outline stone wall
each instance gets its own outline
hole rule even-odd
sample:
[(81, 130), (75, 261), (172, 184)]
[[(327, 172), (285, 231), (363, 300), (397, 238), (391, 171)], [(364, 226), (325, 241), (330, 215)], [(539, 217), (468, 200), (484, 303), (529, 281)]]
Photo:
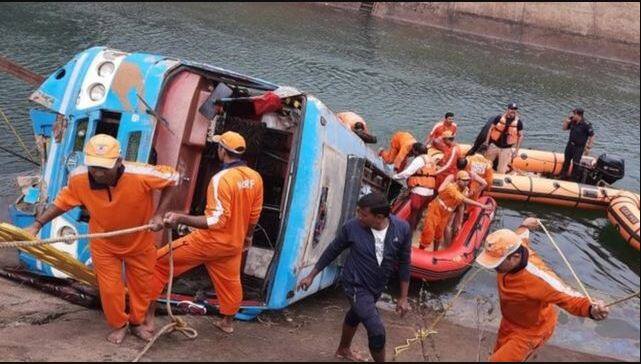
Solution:
[[(639, 16), (640, 6), (638, 2), (619, 3), (595, 2), (414, 2), (375, 2), (371, 13), (375, 16), (432, 26), (453, 31), (474, 34), (524, 44), (539, 46), (563, 51), (639, 64), (639, 39), (640, 27)], [(345, 9), (358, 10), (360, 3), (317, 3), (341, 7)]]

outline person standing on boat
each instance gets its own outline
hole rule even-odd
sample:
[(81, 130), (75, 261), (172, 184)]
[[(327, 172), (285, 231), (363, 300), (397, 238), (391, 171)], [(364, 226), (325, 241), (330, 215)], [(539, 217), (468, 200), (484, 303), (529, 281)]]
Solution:
[[(578, 170), (577, 166), (580, 164), (581, 158), (584, 154), (589, 154), (594, 142), (594, 131), (592, 125), (584, 119), (584, 110), (580, 108), (575, 108), (568, 117), (563, 121), (562, 130), (570, 130), (569, 140), (566, 146), (563, 165), (560, 174), (561, 178), (579, 180)], [(569, 173), (570, 162), (573, 166), (572, 177)]]
[[(478, 200), (482, 192), (490, 190), (493, 182), (493, 176), (494, 174), (491, 162), (484, 157), (487, 150), (487, 146), (481, 145), (475, 154), (459, 159), (457, 166), (459, 170), (466, 170), (473, 177), (469, 187), (469, 197), (473, 200)], [(479, 176), (484, 180), (485, 184), (483, 184), (474, 178), (475, 174)]]
[[(451, 215), (449, 221), (446, 225), (443, 236), (443, 241), (445, 244), (449, 244), (460, 229), (463, 223), (466, 206), (465, 204), (460, 204)], [(464, 191), (464, 195), (472, 200), (477, 201), (479, 196), (474, 195), (476, 190), (480, 191), (485, 190), (487, 183), (484, 178), (473, 171), (467, 169), (462, 165), (461, 161), (468, 161), (465, 159), (459, 159), (456, 166), (461, 170), (465, 170), (470, 175), (470, 182), (468, 187)], [(456, 174), (450, 174), (442, 183), (442, 185), (447, 186), (448, 184), (455, 183), (457, 178)]]
[(438, 188), (449, 175), (456, 174), (458, 170), (457, 166), (457, 162), (461, 154), (460, 148), (455, 141), (455, 135), (449, 130), (445, 130), (442, 134), (440, 138), (433, 141), (433, 145), (436, 149), (440, 150), (443, 154), (442, 158), (437, 163), (439, 169), (435, 172), (436, 176), (436, 187)]
[(394, 172), (401, 172), (405, 167), (407, 158), (412, 155), (418, 155), (417, 152), (421, 144), (417, 142), (415, 138), (409, 132), (396, 132), (391, 139), (389, 148), (385, 150), (381, 148), (379, 151), (379, 155), (385, 164), (394, 164)]
[(357, 217), (350, 220), (343, 225), (334, 240), (325, 250), (312, 270), (299, 284), (297, 288), (307, 290), (316, 276), (345, 250), (350, 249), (341, 274), (341, 281), (350, 304), (350, 308), (344, 319), (340, 344), (336, 352), (336, 357), (359, 361), (365, 361), (364, 357), (351, 350), (351, 343), (360, 322), (364, 325), (367, 331), (370, 353), (376, 362), (385, 362), (385, 328), (375, 305), (397, 264), (398, 266), (401, 292), (397, 304), (397, 311), (403, 316), (409, 309), (407, 298), (410, 276), (411, 233), (408, 223), (390, 214), (391, 207), (383, 194), (377, 192), (364, 195), (357, 203)]
[(426, 137), (425, 141), (425, 145), (428, 146), (436, 139), (441, 137), (445, 131), (449, 131), (452, 135), (456, 135), (457, 131), (457, 125), (454, 121), (454, 114), (451, 112), (447, 112), (442, 120), (435, 124), (430, 133)]
[(437, 168), (436, 163), (433, 158), (429, 155), (426, 146), (421, 146), (420, 150), (416, 151), (420, 154), (414, 158), (407, 168), (401, 172), (393, 176), (393, 179), (400, 180), (407, 179), (407, 187), (411, 189), (409, 198), (410, 200), (411, 212), (408, 220), (412, 232), (416, 227), (417, 223), (426, 204), (430, 202), (433, 197), (436, 184), (436, 174)]
[(469, 199), (465, 194), (471, 178), (468, 172), (464, 171), (458, 171), (455, 182), (449, 183), (443, 183), (438, 189), (438, 195), (428, 206), (428, 210), (425, 217), (420, 243), (420, 248), (424, 249), (434, 244), (434, 251), (438, 250), (440, 244), (442, 244), (445, 230), (450, 222), (452, 214), (458, 206), (464, 203), (473, 205), (485, 209), (491, 209), (492, 205), (485, 205), (473, 200)]
[[(123, 162), (119, 142), (109, 135), (97, 134), (89, 140), (85, 148), (84, 166), (80, 166), (70, 173), (67, 186), (62, 189), (50, 207), (26, 230), (35, 236), (41, 228), (56, 217), (77, 206), (84, 206), (90, 214), (89, 233), (100, 233), (135, 227), (150, 223), (154, 224), (153, 231), (162, 230), (162, 215), (169, 206), (176, 190), (172, 188), (163, 191), (155, 217), (153, 203), (154, 191), (177, 185), (179, 181), (179, 174), (169, 167)], [(143, 323), (151, 299), (149, 282), (152, 278), (156, 257), (154, 234), (149, 230), (111, 238), (91, 239), (90, 246), (93, 268), (98, 281), (101, 303), (108, 324), (113, 329), (106, 340), (119, 345), (126, 335), (128, 326), (134, 335), (148, 341), (153, 336), (144, 329)], [(123, 262), (129, 303), (128, 314), (125, 308), (125, 288), (122, 277)]]
[(602, 301), (591, 302), (588, 298), (580, 295), (564, 284), (555, 273), (548, 268), (543, 262), (529, 247), (529, 231), (539, 226), (536, 218), (526, 218), (516, 230), (501, 229), (487, 236), (484, 249), (475, 261), (484, 268), (496, 270), (502, 317), (495, 347), (489, 360), (493, 362), (500, 361), (525, 361), (535, 350), (543, 345), (553, 334), (557, 321), (557, 313), (553, 306), (556, 305), (573, 315), (581, 317), (589, 317), (594, 320), (604, 320), (608, 315), (609, 311)]
[(488, 146), (487, 157), (492, 163), (498, 158), (498, 165), (497, 172), (502, 174), (507, 173), (510, 163), (518, 154), (523, 138), (523, 123), (518, 114), (518, 107), (516, 103), (510, 103), (505, 113), (494, 118), (489, 132), (486, 137), (485, 144)]
[[(211, 279), (220, 302), (219, 312), (223, 315), (223, 319), (213, 324), (224, 332), (231, 334), (233, 330), (233, 320), (240, 307), (242, 299), (242, 289), (240, 275), (242, 253), (251, 245), (254, 228), (259, 219), (263, 201), (263, 182), (259, 173), (248, 167), (241, 158), (246, 148), (245, 138), (235, 132), (229, 131), (213, 137), (213, 141), (218, 143), (217, 156), (223, 163), (220, 171), (212, 177), (207, 190), (207, 201), (205, 215), (193, 216), (175, 212), (167, 212), (164, 217), (164, 226), (173, 228), (180, 224), (196, 228), (193, 232), (172, 243), (173, 251), (174, 277), (203, 264)], [(152, 298), (159, 297), (168, 281), (169, 265), (169, 250), (167, 246), (158, 250), (155, 271), (150, 282)], [(154, 327), (154, 312), (150, 309), (147, 316), (147, 328), (152, 332)]]

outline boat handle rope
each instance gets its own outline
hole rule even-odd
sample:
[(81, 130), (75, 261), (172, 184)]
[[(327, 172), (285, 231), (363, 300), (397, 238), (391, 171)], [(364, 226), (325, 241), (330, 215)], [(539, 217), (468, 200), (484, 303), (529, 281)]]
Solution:
[(150, 229), (154, 224), (148, 224), (140, 226), (125, 229), (99, 233), (76, 235), (62, 237), (43, 239), (30, 240), (16, 241), (0, 242), (0, 249), (13, 248), (33, 247), (63, 242), (71, 242), (82, 239), (93, 239), (108, 238), (142, 231)]
[(431, 335), (438, 333), (434, 329), (447, 313), (453, 306), (455, 302), (462, 293), (467, 285), (474, 279), (479, 272), (484, 269), (477, 268), (467, 280), (463, 282), (461, 286), (455, 295), (450, 301), (445, 309), (444, 309), (430, 326), (429, 328), (422, 328), (418, 329), (413, 337), (406, 339), (406, 343), (402, 345), (396, 346), (394, 349), (394, 358), (404, 351), (409, 349), (413, 343), (424, 340)]

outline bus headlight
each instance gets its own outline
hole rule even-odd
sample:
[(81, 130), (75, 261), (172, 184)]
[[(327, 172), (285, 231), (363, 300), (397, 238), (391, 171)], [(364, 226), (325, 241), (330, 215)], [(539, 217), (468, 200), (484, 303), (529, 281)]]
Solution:
[[(62, 238), (73, 236), (77, 236), (77, 234), (75, 230), (71, 227), (67, 226), (63, 226), (63, 227), (59, 229), (57, 235)], [(70, 241), (65, 241), (65, 243), (70, 245), (76, 242), (76, 240), (68, 240)]]
[(97, 83), (90, 86), (89, 91), (89, 96), (91, 100), (95, 102), (100, 100), (105, 96), (106, 90), (105, 86), (99, 83)]
[(103, 63), (99, 66), (97, 71), (99, 76), (104, 77), (106, 77), (110, 75), (114, 72), (115, 66), (113, 62), (108, 61)]

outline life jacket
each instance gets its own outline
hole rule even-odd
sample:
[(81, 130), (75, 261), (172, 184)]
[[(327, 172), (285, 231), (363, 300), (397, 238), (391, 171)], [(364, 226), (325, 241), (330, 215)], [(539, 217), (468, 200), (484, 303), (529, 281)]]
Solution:
[(436, 184), (435, 175), (436, 169), (436, 164), (432, 158), (428, 155), (422, 155), (417, 158), (424, 158), (425, 166), (420, 169), (413, 175), (408, 178), (407, 183), (410, 188), (416, 187), (418, 186), (427, 188), (434, 189)]
[[(499, 141), (506, 128), (507, 122), (504, 114), (498, 122), (491, 130), (490, 136), (490, 140), (496, 143)], [(516, 144), (518, 140), (518, 123), (519, 119), (517, 115), (507, 128), (507, 144), (510, 145)]]
[(469, 172), (473, 172), (480, 176), (484, 176), (487, 169), (491, 167), (486, 158), (479, 154), (475, 154), (466, 158), (469, 160), (466, 169)]

